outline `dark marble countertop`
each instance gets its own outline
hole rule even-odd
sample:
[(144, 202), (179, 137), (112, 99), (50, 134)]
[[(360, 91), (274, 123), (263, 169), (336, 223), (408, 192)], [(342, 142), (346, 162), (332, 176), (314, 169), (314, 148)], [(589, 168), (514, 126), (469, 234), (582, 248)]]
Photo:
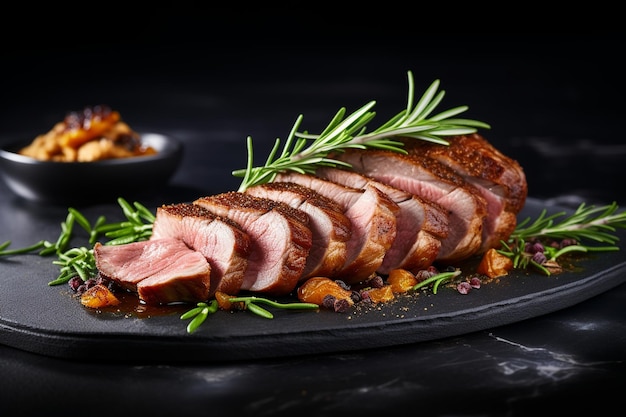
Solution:
[[(204, 194), (235, 189), (239, 182), (229, 173), (245, 165), (245, 138), (251, 135), (263, 155), (276, 137), (284, 138), (300, 113), (314, 130), (328, 121), (341, 106), (352, 109), (376, 99), (381, 121), (406, 105), (406, 70), (413, 71), (418, 92), (438, 78), (446, 94), (443, 106), (469, 105), (468, 116), (488, 122), (493, 127), (484, 134), (493, 144), (522, 163), (528, 178), (530, 196), (572, 208), (583, 202), (625, 204), (626, 144), (619, 133), (623, 120), (624, 81), (612, 54), (624, 39), (619, 33), (599, 36), (479, 36), (460, 39), (430, 35), (429, 41), (450, 53), (430, 55), (407, 51), (398, 39), (383, 38), (347, 55), (329, 39), (295, 50), (276, 40), (209, 47), (198, 42), (123, 46), (114, 62), (106, 62), (104, 52), (84, 52), (84, 61), (103, 63), (86, 71), (66, 62), (55, 47), (14, 51), (2, 57), (3, 66), (11, 65), (11, 73), (2, 77), (1, 143), (12, 141), (16, 135), (34, 135), (47, 130), (69, 110), (100, 103), (112, 105), (135, 129), (175, 135), (185, 146), (184, 162), (167, 186), (142, 200), (146, 205), (190, 200)], [(618, 389), (626, 377), (626, 283), (566, 309), (509, 325), (438, 340), (386, 348), (248, 361), (180, 363), (167, 357), (160, 361), (109, 361), (105, 358), (77, 361), (34, 354), (0, 344), (0, 411), (41, 411), (88, 415), (183, 415), (197, 413), (244, 415), (371, 415), (404, 409), (417, 415), (524, 416), (556, 410), (600, 413), (621, 406)], [(26, 243), (35, 238), (37, 225), (56, 226), (64, 217), (67, 207), (44, 207), (20, 200), (0, 182), (0, 239)], [(16, 212), (34, 226), (18, 230), (10, 224)], [(34, 68), (42, 60), (52, 65), (47, 73)]]

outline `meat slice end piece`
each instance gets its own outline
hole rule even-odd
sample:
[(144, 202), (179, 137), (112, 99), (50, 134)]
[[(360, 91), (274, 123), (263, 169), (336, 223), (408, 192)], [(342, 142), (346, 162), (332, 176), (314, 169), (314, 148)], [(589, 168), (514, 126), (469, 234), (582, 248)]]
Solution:
[(166, 304), (176, 302), (191, 302), (204, 301), (208, 299), (210, 289), (211, 269), (209, 264), (202, 254), (189, 248), (180, 240), (172, 238), (159, 239), (128, 243), (123, 245), (104, 245), (98, 242), (94, 246), (94, 255), (97, 267), (101, 274), (111, 279), (127, 290), (137, 292), (140, 298), (148, 304)]
[(208, 300), (210, 295), (211, 269), (209, 264), (202, 254), (193, 250), (177, 258), (165, 269), (137, 283), (137, 291), (140, 299), (149, 305), (166, 304), (181, 302), (194, 303)]
[(189, 203), (177, 203), (179, 204), (163, 205), (157, 209), (152, 238), (167, 237), (180, 239), (189, 247), (203, 254), (211, 266), (211, 295), (217, 290), (234, 296), (240, 290), (247, 265), (247, 259), (250, 251), (249, 237), (238, 224), (227, 218), (218, 216), (201, 206)]

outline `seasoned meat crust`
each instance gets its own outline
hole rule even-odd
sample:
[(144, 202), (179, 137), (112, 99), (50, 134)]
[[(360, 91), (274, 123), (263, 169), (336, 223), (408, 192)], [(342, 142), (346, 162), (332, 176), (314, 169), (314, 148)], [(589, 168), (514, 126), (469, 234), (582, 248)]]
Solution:
[(430, 266), (437, 258), (441, 244), (441, 239), (445, 238), (449, 232), (448, 216), (446, 211), (436, 203), (429, 202), (415, 195), (382, 183), (366, 176), (346, 169), (324, 167), (316, 170), (316, 175), (344, 185), (362, 189), (369, 184), (374, 186), (391, 198), (398, 206), (399, 210), (396, 215), (397, 225), (397, 233), (393, 243), (387, 251), (377, 272), (386, 275), (393, 269), (400, 268), (415, 272)]
[(449, 233), (442, 241), (437, 260), (443, 263), (452, 263), (463, 260), (477, 252), (481, 246), (483, 223), (487, 213), (486, 202), (474, 185), (468, 183), (455, 171), (433, 159), (412, 155), (406, 155), (390, 151), (351, 149), (335, 157), (350, 164), (353, 170), (391, 186), (419, 196), (426, 200), (435, 202), (447, 210), (449, 221)]
[(506, 241), (517, 225), (517, 215), (524, 205), (528, 192), (525, 174), (518, 162), (504, 155), (479, 134), (448, 137), (450, 145), (446, 146), (412, 139), (401, 139), (410, 155), (418, 155), (423, 158), (432, 158), (449, 167), (459, 174), (469, 183), (477, 188), (487, 203), (488, 214), (485, 219), (481, 247), (478, 252), (484, 252), (490, 248), (499, 247), (502, 240)]
[(333, 276), (349, 283), (361, 282), (371, 276), (381, 265), (385, 255), (395, 239), (397, 230), (396, 221), (396, 215), (399, 209), (396, 203), (375, 187), (367, 185), (363, 190), (349, 187), (316, 176), (291, 172), (278, 175), (274, 181), (296, 183), (312, 189), (328, 198), (338, 202), (342, 206), (344, 215), (351, 221), (351, 237), (347, 246), (347, 257), (343, 267)]
[(218, 291), (233, 295), (240, 291), (247, 265), (250, 252), (250, 239), (247, 233), (235, 222), (227, 218), (218, 216), (201, 206), (188, 203), (179, 203), (157, 207), (151, 240), (166, 237), (180, 239), (189, 247), (201, 253), (210, 264), (212, 269), (211, 280), (211, 295)]
[(241, 289), (246, 290), (277, 295), (284, 295), (294, 290), (302, 275), (312, 243), (312, 233), (308, 225), (309, 219), (307, 214), (284, 203), (234, 191), (211, 196), (202, 197), (193, 202), (220, 216), (229, 218), (239, 224), (251, 239), (250, 254)]
[(308, 214), (310, 220), (309, 224), (312, 234), (312, 247), (309, 253), (306, 266), (300, 280), (305, 280), (314, 276), (334, 276), (345, 263), (347, 256), (347, 243), (351, 237), (351, 229), (350, 220), (343, 214), (343, 210), (339, 204), (309, 188), (295, 183), (287, 182), (276, 182), (254, 186), (246, 190), (247, 194), (283, 202)]
[(525, 174), (522, 168), (517, 161), (503, 154), (482, 136), (477, 134), (448, 137), (450, 146), (442, 146), (423, 141), (409, 140), (404, 140), (405, 148), (411, 153), (420, 153), (437, 160), (454, 169), (464, 177), (475, 182), (482, 180), (506, 199), (506, 210), (517, 213), (523, 208), (527, 196), (528, 190)]

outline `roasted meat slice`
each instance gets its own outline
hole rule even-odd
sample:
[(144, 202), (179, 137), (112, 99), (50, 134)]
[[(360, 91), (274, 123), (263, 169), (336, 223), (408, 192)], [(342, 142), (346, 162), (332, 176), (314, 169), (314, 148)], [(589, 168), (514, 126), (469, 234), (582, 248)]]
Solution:
[(351, 149), (345, 152), (335, 155), (336, 158), (350, 164), (354, 170), (384, 183), (434, 202), (445, 208), (449, 217), (449, 233), (442, 241), (437, 260), (443, 263), (453, 263), (467, 258), (475, 254), (481, 247), (483, 223), (487, 214), (487, 204), (476, 187), (470, 184), (452, 169), (434, 159), (413, 155), (406, 155), (392, 151)]
[(254, 186), (247, 189), (246, 193), (259, 197), (280, 201), (305, 212), (309, 217), (309, 224), (312, 234), (312, 245), (301, 280), (304, 280), (313, 276), (334, 276), (344, 265), (347, 255), (347, 244), (351, 235), (351, 228), (349, 219), (343, 213), (343, 209), (339, 204), (309, 188), (295, 183), (287, 182), (276, 182)]
[(350, 283), (354, 283), (362, 281), (370, 277), (380, 266), (387, 251), (395, 240), (396, 232), (396, 215), (399, 209), (397, 205), (386, 195), (375, 187), (369, 185), (362, 189), (349, 187), (315, 176), (291, 172), (280, 174), (276, 177), (275, 182), (292, 182), (310, 188), (341, 205), (345, 215), (351, 221), (351, 236), (347, 248), (348, 252), (346, 261), (342, 269), (334, 276)]
[(137, 284), (137, 291), (139, 298), (148, 304), (164, 304), (180, 302), (194, 303), (208, 300), (210, 296), (210, 264), (203, 263), (201, 259), (207, 260), (199, 252), (192, 251), (176, 256), (166, 268), (148, 277)]
[(228, 218), (220, 217), (200, 206), (189, 203), (178, 203), (158, 207), (156, 211), (156, 218), (153, 224), (153, 231), (151, 239), (157, 239), (165, 237), (180, 239), (189, 247), (203, 254), (211, 266), (211, 295), (218, 291), (233, 295), (237, 294), (241, 287), (247, 265), (247, 258), (250, 252), (250, 239), (246, 232), (236, 223)]
[(211, 266), (202, 254), (186, 246), (182, 240), (171, 238), (163, 238), (118, 245), (104, 245), (98, 242), (94, 246), (94, 255), (97, 267), (101, 274), (115, 281), (123, 288), (138, 293), (139, 298), (148, 304), (165, 304), (175, 302), (194, 302), (205, 301), (209, 298)]
[(201, 197), (193, 202), (203, 207), (217, 215), (229, 218), (239, 224), (250, 237), (251, 244), (247, 267), (242, 284), (240, 289), (277, 295), (286, 295), (295, 288), (303, 273), (312, 243), (312, 233), (308, 226), (309, 220), (307, 214), (284, 203), (268, 199), (256, 197), (242, 192), (231, 191), (211, 196)]
[(527, 195), (527, 184), (524, 172), (518, 162), (503, 154), (480, 135), (474, 134), (449, 137), (449, 146), (411, 139), (402, 139), (408, 152), (412, 154), (433, 158), (453, 169), (471, 184), (475, 185), (487, 202), (488, 214), (483, 229), (481, 252), (494, 247), (499, 247), (501, 239), (506, 241), (517, 225), (517, 215), (524, 205)]
[(432, 265), (438, 255), (442, 240), (449, 234), (448, 214), (440, 205), (425, 200), (418, 196), (396, 188), (350, 170), (327, 167), (316, 169), (316, 175), (332, 181), (356, 188), (365, 188), (369, 183), (383, 192), (398, 205), (399, 209), (397, 216), (397, 232), (395, 240), (387, 252), (377, 272), (387, 275), (392, 269), (401, 268), (414, 272)]

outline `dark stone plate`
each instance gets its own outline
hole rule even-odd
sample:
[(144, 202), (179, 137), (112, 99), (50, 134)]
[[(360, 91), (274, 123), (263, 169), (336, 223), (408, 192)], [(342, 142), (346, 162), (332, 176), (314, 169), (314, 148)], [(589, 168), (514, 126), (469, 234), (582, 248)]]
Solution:
[[(278, 357), (358, 350), (420, 342), (464, 334), (525, 320), (569, 307), (615, 287), (626, 281), (626, 254), (621, 250), (616, 252), (588, 253), (575, 263), (574, 271), (551, 276), (525, 271), (515, 271), (464, 296), (450, 288), (440, 287), (436, 295), (429, 291), (399, 298), (392, 302), (368, 308), (356, 308), (345, 314), (325, 310), (315, 311), (273, 310), (274, 319), (265, 319), (248, 312), (218, 312), (210, 316), (197, 332), (189, 335), (186, 330), (187, 321), (180, 319), (180, 314), (190, 307), (136, 311), (137, 303), (134, 297), (131, 305), (114, 311), (97, 312), (83, 307), (70, 293), (67, 286), (47, 286), (48, 282), (57, 277), (58, 271), (51, 258), (29, 255), (0, 259), (0, 343), (31, 352), (56, 357), (80, 359), (140, 360), (221, 361)], [(536, 217), (545, 206), (541, 200), (529, 199), (519, 218)], [(617, 234), (623, 242), (625, 234), (621, 229)], [(550, 212), (567, 210), (552, 206)]]

